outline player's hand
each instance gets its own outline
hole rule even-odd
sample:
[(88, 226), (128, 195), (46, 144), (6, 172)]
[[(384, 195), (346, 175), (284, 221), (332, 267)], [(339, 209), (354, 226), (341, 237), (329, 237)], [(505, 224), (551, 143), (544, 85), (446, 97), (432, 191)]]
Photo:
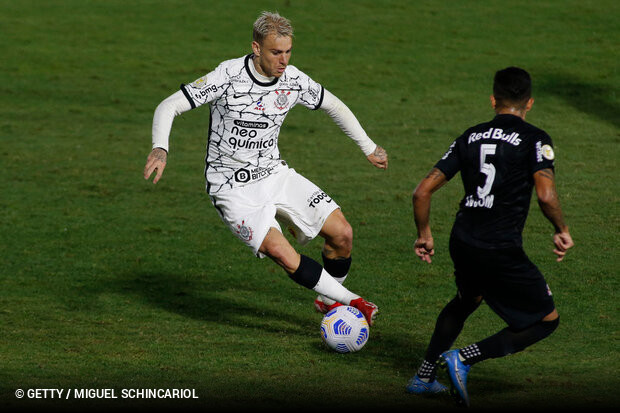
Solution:
[(568, 249), (574, 246), (574, 243), (571, 236), (567, 230), (561, 232), (555, 233), (553, 237), (553, 241), (556, 248), (552, 251), (557, 255), (556, 261), (558, 262), (562, 261)]
[(144, 170), (144, 179), (148, 180), (153, 173), (156, 172), (155, 178), (153, 180), (153, 184), (156, 184), (160, 179), (162, 175), (166, 165), (167, 159), (167, 153), (164, 149), (160, 148), (154, 148), (147, 158), (146, 164)]
[(377, 145), (375, 151), (371, 154), (366, 157), (375, 167), (382, 169), (388, 169), (388, 156), (385, 150), (381, 147)]
[(417, 238), (414, 244), (414, 249), (417, 256), (423, 261), (430, 263), (432, 262), (431, 257), (434, 256), (434, 242), (433, 238)]

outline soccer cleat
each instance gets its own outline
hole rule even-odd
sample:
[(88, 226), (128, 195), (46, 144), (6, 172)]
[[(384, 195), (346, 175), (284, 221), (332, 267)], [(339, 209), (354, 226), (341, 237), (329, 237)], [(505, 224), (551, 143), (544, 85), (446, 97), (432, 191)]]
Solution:
[(341, 303), (337, 302), (333, 303), (335, 304), (328, 305), (323, 302), (320, 296), (315, 299), (314, 304), (315, 308), (317, 312), (325, 314), (335, 308), (342, 305)]
[(375, 319), (379, 311), (377, 306), (373, 303), (367, 301), (360, 297), (356, 299), (351, 301), (349, 305), (356, 308), (363, 314), (367, 321), (370, 326), (372, 326)]
[(426, 382), (422, 380), (416, 374), (409, 382), (406, 388), (406, 392), (419, 395), (428, 394), (436, 394), (443, 393), (447, 391), (447, 387), (443, 385), (436, 380), (432, 382)]
[(466, 385), (467, 383), (467, 376), (470, 370), (471, 366), (463, 364), (459, 357), (459, 349), (444, 352), (440, 357), (446, 363), (442, 365), (446, 368), (451, 381), (451, 392), (457, 399), (457, 403), (466, 405), (464, 406), (469, 408), (470, 401)]

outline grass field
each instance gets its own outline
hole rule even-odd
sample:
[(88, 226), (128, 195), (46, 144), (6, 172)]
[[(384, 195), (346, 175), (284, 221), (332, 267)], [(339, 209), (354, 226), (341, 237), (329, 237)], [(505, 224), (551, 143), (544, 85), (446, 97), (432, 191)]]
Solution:
[[(453, 408), (452, 399), (411, 397), (403, 389), (420, 364), (438, 312), (455, 293), (446, 242), (462, 191), (457, 179), (435, 195), (432, 222), (437, 248), (434, 263), (425, 266), (414, 258), (412, 244), (415, 237), (410, 198), (413, 188), (464, 128), (493, 116), (488, 100), (494, 71), (510, 65), (525, 67), (533, 75), (535, 104), (527, 119), (547, 131), (555, 141), (558, 190), (576, 246), (561, 264), (551, 254), (551, 228), (534, 201), (524, 235), (526, 252), (544, 273), (552, 289), (562, 324), (551, 337), (519, 354), (478, 364), (469, 375), (469, 389), (473, 408), (602, 408), (620, 405), (618, 294), (620, 93), (620, 7), (616, 1), (443, 2), (439, 1), (292, 1), (172, 1), (0, 0), (0, 403), (1, 409), (108, 409), (127, 406), (215, 409), (288, 409), (303, 405), (327, 411), (377, 407), (421, 411)], [(157, 186), (142, 179), (143, 164), (150, 149), (152, 113), (161, 100), (223, 61), (249, 53), (253, 20), (263, 10), (277, 10), (292, 20), (296, 31), (292, 62), (348, 104), (372, 138), (389, 152), (389, 171), (377, 171), (324, 113), (294, 108), (280, 135), (280, 151), (289, 164), (319, 185), (339, 203), (355, 231), (353, 266), (346, 286), (380, 305), (382, 314), (362, 352), (343, 356), (325, 350), (319, 337), (320, 316), (312, 310), (313, 293), (293, 283), (272, 261), (256, 259), (223, 225), (203, 190), (203, 163), (209, 112), (203, 107), (174, 120), (168, 168)], [(199, 399), (167, 400), (15, 398), (16, 389), (38, 389), (120, 389), (132, 388), (194, 388)], [(502, 322), (484, 305), (469, 320), (456, 345), (470, 344), (504, 327)], [(298, 250), (318, 260), (322, 243), (317, 240)]]

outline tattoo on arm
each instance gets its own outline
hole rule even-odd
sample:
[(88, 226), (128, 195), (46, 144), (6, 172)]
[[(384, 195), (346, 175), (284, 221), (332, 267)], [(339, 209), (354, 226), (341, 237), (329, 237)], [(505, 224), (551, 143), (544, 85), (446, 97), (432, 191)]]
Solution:
[(377, 146), (373, 154), (376, 157), (380, 160), (385, 160), (387, 155), (385, 150), (382, 147), (378, 146)]
[(165, 163), (167, 160), (167, 154), (165, 150), (161, 149), (157, 150), (155, 150), (153, 151), (153, 155), (156, 159)]
[(429, 172), (425, 178), (428, 179), (434, 180), (441, 179), (444, 175), (442, 171), (437, 168), (432, 168)]
[(554, 181), (554, 179), (555, 179), (553, 170), (549, 168), (547, 168), (538, 171), (539, 175), (550, 180)]

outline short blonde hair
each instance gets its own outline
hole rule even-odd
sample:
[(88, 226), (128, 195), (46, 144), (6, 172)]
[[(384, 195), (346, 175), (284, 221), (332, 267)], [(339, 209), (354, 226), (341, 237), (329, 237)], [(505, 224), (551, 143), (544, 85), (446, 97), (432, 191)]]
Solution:
[(275, 13), (263, 11), (253, 25), (253, 40), (262, 45), (262, 42), (270, 33), (275, 32), (277, 36), (289, 37), (293, 37), (293, 29), (289, 20), (281, 16), (276, 11)]

